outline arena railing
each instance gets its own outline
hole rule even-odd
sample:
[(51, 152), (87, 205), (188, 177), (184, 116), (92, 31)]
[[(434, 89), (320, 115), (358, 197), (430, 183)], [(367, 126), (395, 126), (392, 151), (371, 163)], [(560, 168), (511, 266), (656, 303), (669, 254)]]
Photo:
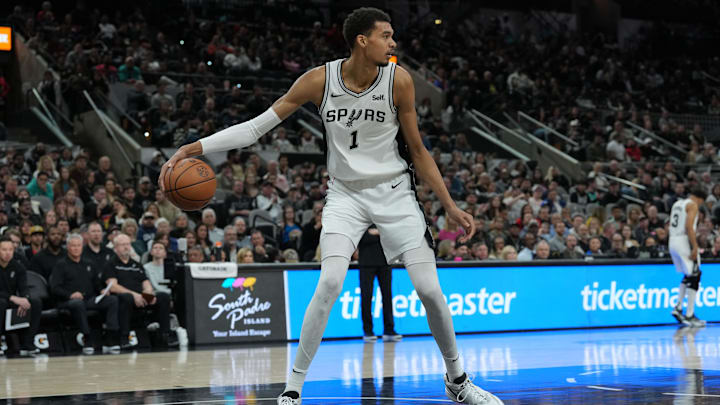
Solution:
[(684, 156), (688, 153), (688, 150), (677, 145), (665, 139), (651, 131), (648, 130), (636, 124), (631, 121), (625, 121), (628, 125), (637, 130), (657, 141), (662, 143), (667, 146), (679, 152)]

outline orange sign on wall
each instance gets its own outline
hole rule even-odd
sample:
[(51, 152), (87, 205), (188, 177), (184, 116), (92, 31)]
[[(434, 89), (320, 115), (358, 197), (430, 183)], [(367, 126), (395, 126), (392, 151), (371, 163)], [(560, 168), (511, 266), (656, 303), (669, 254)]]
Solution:
[(0, 26), (0, 51), (8, 51), (12, 50), (12, 27)]

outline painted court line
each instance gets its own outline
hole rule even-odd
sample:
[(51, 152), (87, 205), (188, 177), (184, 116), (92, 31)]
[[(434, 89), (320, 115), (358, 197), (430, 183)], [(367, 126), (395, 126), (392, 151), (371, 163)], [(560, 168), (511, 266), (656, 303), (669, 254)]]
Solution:
[(566, 378), (566, 381), (569, 383), (575, 383), (577, 382), (575, 378)]
[(588, 385), (587, 388), (595, 389), (599, 390), (616, 391), (623, 391), (623, 389), (607, 387), (600, 386)]
[(714, 394), (700, 394), (680, 393), (663, 393), (663, 395), (676, 396), (682, 396), (703, 397), (707, 397), (720, 398), (720, 395)]
[(603, 371), (598, 370), (596, 371), (591, 371), (578, 374), (582, 376), (588, 375), (597, 374), (598, 374), (602, 372)]
[[(454, 402), (446, 399), (411, 398), (381, 397), (303, 397), (304, 400), (388, 400), (386, 401), (396, 400), (409, 402), (430, 403), (452, 403)], [(228, 400), (223, 399), (223, 400), (199, 400), (177, 402), (159, 403), (154, 405), (174, 405), (197, 404), (222, 404), (227, 403)], [(271, 398), (233, 398), (232, 401), (239, 403), (263, 401), (277, 401), (276, 396)]]

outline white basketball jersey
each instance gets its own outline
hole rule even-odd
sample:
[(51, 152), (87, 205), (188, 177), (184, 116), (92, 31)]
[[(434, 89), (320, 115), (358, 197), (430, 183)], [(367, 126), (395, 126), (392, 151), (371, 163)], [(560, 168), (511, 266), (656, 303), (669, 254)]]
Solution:
[[(671, 208), (670, 219), (670, 225), (669, 234), (671, 237), (682, 236), (687, 236), (686, 224), (687, 218), (687, 212), (686, 210), (688, 203), (693, 202), (689, 198), (676, 201)], [(693, 226), (694, 231), (697, 228), (698, 216), (696, 216)]]
[(384, 67), (379, 67), (376, 79), (365, 91), (358, 93), (349, 90), (344, 84), (341, 73), (342, 59), (326, 63), (326, 79), (323, 100), (318, 109), (326, 130), (327, 158), (328, 171), (331, 176), (347, 181), (366, 180), (374, 178), (390, 178), (400, 174), (408, 168), (407, 163), (400, 155), (396, 138), (400, 128), (392, 95), (396, 64), (390, 63)]

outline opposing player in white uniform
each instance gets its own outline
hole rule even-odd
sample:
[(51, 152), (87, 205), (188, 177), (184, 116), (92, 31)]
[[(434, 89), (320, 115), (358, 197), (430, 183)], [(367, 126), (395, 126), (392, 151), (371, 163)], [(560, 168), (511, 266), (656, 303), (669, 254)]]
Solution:
[[(685, 199), (680, 199), (673, 204), (670, 215), (669, 248), (673, 263), (677, 271), (684, 274), (683, 278), (678, 289), (678, 303), (671, 313), (679, 322), (692, 327), (699, 327), (704, 326), (705, 322), (697, 318), (694, 313), (694, 307), (701, 276), (700, 263), (696, 233), (699, 210), (708, 194), (702, 189), (698, 188), (692, 190), (689, 197)], [(684, 316), (682, 311), (683, 303), (686, 293), (688, 298), (687, 310)]]
[[(162, 168), (160, 179), (182, 158), (250, 145), (307, 102), (313, 102), (318, 108), (326, 129), (328, 170), (331, 177), (323, 212), (320, 245), (322, 257), (320, 280), (305, 314), (296, 358), (284, 392), (278, 398), (278, 404), (292, 405), (301, 403), (302, 389), (307, 371), (320, 343), (331, 309), (341, 290), (351, 256), (365, 230), (373, 223), (377, 226), (387, 259), (401, 258), (426, 311), (430, 328), (446, 363), (445, 392), (452, 401), (470, 404), (503, 404), (498, 398), (474, 385), (463, 370), (457, 349), (452, 319), (438, 281), (434, 253), (429, 244), (427, 226), (414, 194), (413, 173), (417, 173), (439, 198), (448, 216), (463, 226), (468, 240), (475, 233), (473, 217), (458, 208), (448, 193), (435, 162), (423, 146), (417, 125), (414, 84), (407, 70), (388, 62), (396, 47), (389, 16), (380, 10), (372, 8), (360, 8), (351, 13), (344, 22), (343, 34), (351, 50), (351, 58), (330, 62), (307, 72), (296, 81), (288, 92), (277, 100), (272, 107), (258, 117), (181, 148)], [(408, 164), (401, 154), (405, 152), (412, 163), (413, 172), (408, 170)]]

